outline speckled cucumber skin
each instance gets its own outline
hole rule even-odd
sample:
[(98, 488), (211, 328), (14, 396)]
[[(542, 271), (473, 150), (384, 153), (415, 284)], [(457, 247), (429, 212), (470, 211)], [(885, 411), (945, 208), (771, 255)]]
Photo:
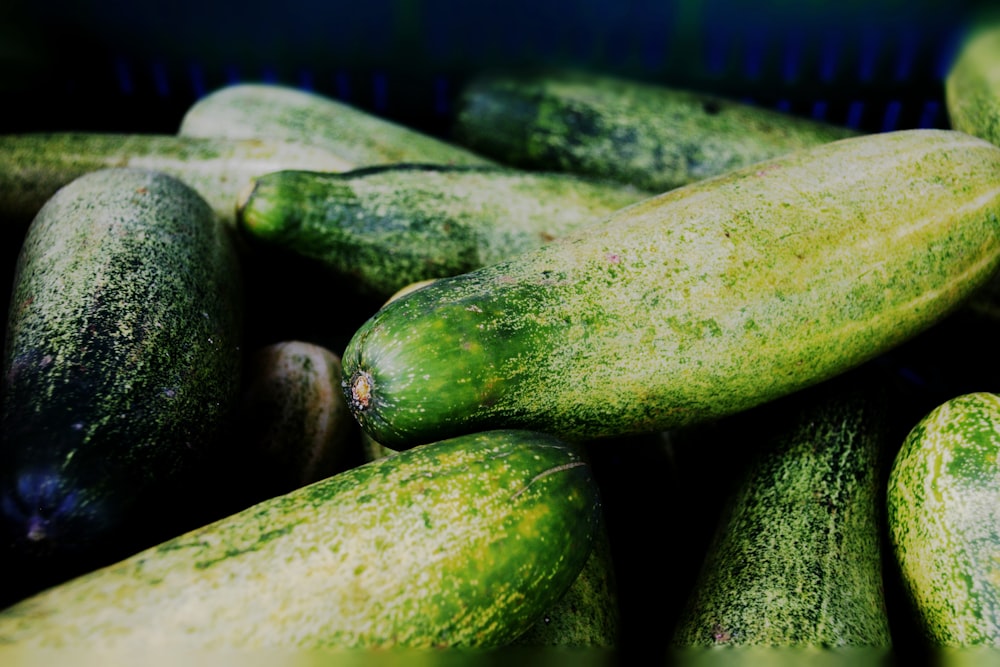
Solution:
[(533, 169), (560, 170), (618, 180), (646, 190), (660, 192), (793, 151), (851, 136), (856, 131), (703, 93), (587, 72), (549, 70), (540, 72), (490, 73), (470, 81), (460, 94), (453, 133), (457, 142), (503, 163)]
[(542, 433), (495, 431), (474, 434), (414, 449), (360, 466), (255, 506), (28, 599), (0, 613), (0, 644), (72, 648), (181, 647), (208, 649), (399, 647), (491, 647), (505, 644), (525, 630), (568, 588), (583, 566), (601, 507), (591, 471), (570, 446)]
[(447, 167), (409, 164), (385, 166), (337, 174), (297, 171), (276, 172), (259, 177), (238, 208), (238, 226), (254, 241), (312, 259), (333, 272), (351, 279), (361, 292), (385, 298), (409, 283), (467, 272), (529, 250), (610, 215), (615, 211), (650, 195), (634, 188), (565, 174), (524, 172), (498, 167)]
[(222, 220), (234, 224), (237, 201), (254, 177), (282, 169), (307, 169), (319, 171), (345, 171), (353, 166), (338, 156), (312, 145), (256, 137), (237, 139), (218, 137), (206, 138), (151, 134), (74, 132), (0, 134), (0, 214), (10, 224), (29, 223), (44, 203), (61, 187), (83, 174), (103, 168), (126, 167), (153, 169), (173, 175), (198, 191)]
[(360, 423), (378, 442), (397, 449), (488, 426), (513, 425), (552, 432), (570, 440), (664, 430), (740, 411), (829, 378), (891, 348), (938, 321), (992, 274), (1000, 259), (1000, 149), (983, 140), (948, 130), (910, 130), (847, 139), (745, 168), (643, 200), (578, 233), (498, 264), (435, 282), (385, 305), (357, 330), (342, 356), (348, 402)]
[[(602, 516), (598, 516), (600, 522), (594, 532), (593, 547), (579, 574), (567, 591), (522, 634), (510, 643), (514, 646), (606, 649), (617, 649), (619, 639), (620, 612), (616, 579), (609, 535)], [(399, 453), (379, 444), (362, 433), (363, 454), (366, 461), (376, 460)]]
[(58, 191), (45, 205), (30, 226), (18, 260), (5, 340), (0, 456), (0, 513), (5, 556), (15, 553), (44, 562), (85, 561), (121, 542), (132, 546), (135, 534), (157, 534), (150, 510), (206, 496), (206, 489), (189, 485), (195, 470), (224, 446), (238, 394), (241, 366), (242, 285), (237, 256), (229, 233), (200, 195), (182, 182), (161, 172), (117, 167), (85, 174)]
[(463, 147), (444, 141), (331, 98), (309, 91), (279, 84), (255, 83), (239, 83), (220, 88), (201, 98), (189, 108), (182, 119), (178, 133), (182, 136), (248, 138), (268, 137), (303, 142), (331, 151), (355, 167), (402, 162), (425, 162), (445, 164), (491, 164), (492, 160), (478, 155)]
[(288, 492), (340, 472), (355, 460), (358, 441), (357, 425), (348, 408), (341, 388), (342, 374), (340, 357), (324, 346), (307, 341), (289, 340), (266, 345), (257, 349), (248, 357), (244, 370), (245, 383), (240, 406), (241, 462), (249, 467), (248, 491), (258, 496), (257, 500)]
[(932, 644), (942, 647), (1000, 646), (1000, 580), (997, 556), (997, 527), (1000, 523), (1000, 470), (996, 464), (1000, 453), (1000, 396), (982, 392), (960, 395), (936, 407), (912, 428), (896, 456), (890, 473), (887, 498), (889, 535), (903, 584), (919, 624)]
[(886, 397), (833, 379), (832, 385), (815, 387), (767, 406), (766, 418), (751, 422), (761, 432), (741, 434), (757, 448), (739, 476), (692, 591), (671, 638), (675, 648), (700, 648), (716, 646), (817, 647), (890, 647), (892, 643), (882, 577), (882, 516)]
[(1000, 11), (981, 17), (979, 21), (974, 23), (961, 44), (945, 79), (945, 100), (951, 127), (1000, 145)]

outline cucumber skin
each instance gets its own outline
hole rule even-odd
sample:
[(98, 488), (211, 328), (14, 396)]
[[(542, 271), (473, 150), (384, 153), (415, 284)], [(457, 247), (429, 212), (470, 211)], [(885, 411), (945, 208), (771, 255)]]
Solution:
[(829, 378), (889, 349), (941, 319), (990, 276), (1000, 259), (1000, 194), (993, 174), (1000, 172), (1000, 149), (984, 141), (948, 130), (913, 130), (852, 138), (760, 164), (639, 202), (568, 238), (475, 271), (437, 281), (385, 305), (357, 330), (342, 355), (347, 401), (362, 427), (377, 441), (394, 450), (467, 431), (503, 425), (545, 430), (571, 440), (664, 430), (737, 412)]
[(475, 154), (463, 147), (446, 142), (328, 97), (309, 91), (275, 84), (239, 83), (218, 89), (201, 98), (189, 108), (182, 119), (178, 135), (193, 137), (223, 137), (249, 139), (264, 137), (295, 141), (316, 146), (339, 156), (353, 168), (403, 162), (424, 162), (444, 164), (493, 164), (492, 160)]
[(460, 94), (453, 134), (457, 142), (503, 163), (525, 168), (564, 171), (617, 180), (648, 191), (661, 192), (790, 152), (855, 135), (856, 131), (702, 93), (590, 73), (551, 70), (533, 73), (489, 74), (470, 81)]
[(675, 648), (702, 648), (711, 646), (774, 647), (890, 647), (892, 643), (882, 579), (882, 471), (886, 440), (886, 397), (839, 378), (764, 407), (748, 424), (758, 432), (737, 432), (755, 444), (755, 453), (739, 476), (672, 639)]
[(1000, 646), (1000, 588), (996, 576), (997, 526), (1000, 520), (1000, 478), (996, 463), (1000, 448), (1000, 396), (981, 392), (962, 395), (946, 401), (922, 418), (907, 435), (890, 470), (887, 498), (887, 522), (894, 556), (899, 565), (901, 580), (918, 623), (931, 643), (939, 647)]
[(29, 227), (18, 261), (6, 333), (0, 452), (0, 498), (5, 556), (15, 553), (40, 566), (97, 562), (118, 553), (163, 528), (151, 518), (173, 497), (176, 514), (163, 525), (177, 525), (185, 498), (197, 506), (208, 490), (190, 485), (199, 468), (223, 449), (238, 395), (241, 367), (242, 286), (237, 255), (228, 232), (196, 192), (166, 173), (120, 168), (91, 172), (69, 183), (48, 201)]
[(414, 449), (358, 467), (252, 507), (24, 601), (0, 613), (0, 645), (116, 649), (165, 645), (203, 649), (256, 648), (490, 647), (508, 643), (541, 615), (568, 587), (582, 568), (601, 507), (590, 469), (570, 447), (545, 434), (501, 431), (474, 434)]
[(345, 171), (353, 166), (338, 156), (313, 146), (272, 139), (252, 138), (243, 139), (182, 137), (158, 134), (74, 132), (0, 134), (0, 215), (10, 224), (28, 224), (45, 202), (61, 187), (83, 174), (100, 169), (122, 167), (151, 169), (167, 173), (180, 179), (199, 192), (222, 220), (234, 225), (236, 205), (240, 195), (254, 177), (277, 170), (295, 168), (322, 171)]
[(467, 272), (529, 250), (603, 218), (649, 195), (634, 188), (561, 174), (526, 173), (498, 167), (449, 167), (410, 164), (357, 170), (340, 174), (299, 171), (281, 171), (261, 176), (238, 207), (237, 218), (239, 227), (251, 240), (314, 260), (331, 271), (351, 279), (361, 292), (385, 298), (410, 283)]
[(952, 128), (1000, 145), (1000, 13), (996, 13), (989, 18), (981, 19), (979, 23), (975, 23), (961, 44), (956, 57), (948, 71), (944, 81), (945, 102)]

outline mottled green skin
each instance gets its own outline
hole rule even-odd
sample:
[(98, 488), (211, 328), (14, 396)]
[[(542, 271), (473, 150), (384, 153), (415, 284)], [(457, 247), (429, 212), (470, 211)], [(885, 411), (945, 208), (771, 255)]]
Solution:
[[(513, 646), (615, 649), (618, 645), (620, 612), (616, 579), (609, 535), (602, 519), (595, 532), (593, 548), (578, 576), (568, 590), (525, 632), (512, 642)], [(376, 460), (398, 453), (379, 444), (366, 435), (362, 434), (364, 456), (367, 461)]]
[(237, 398), (241, 367), (242, 286), (237, 257), (228, 232), (198, 193), (180, 181), (160, 172), (119, 167), (90, 173), (71, 182), (48, 201), (29, 228), (19, 259), (7, 325), (3, 362), (2, 440), (0, 444), (0, 493), (4, 554), (40, 552), (55, 559), (83, 559), (148, 528), (146, 511), (180, 497), (200, 498), (206, 489), (181, 486), (182, 480), (223, 446)]
[(355, 458), (352, 449), (357, 446), (357, 426), (347, 407), (341, 387), (342, 377), (340, 357), (326, 347), (306, 341), (288, 340), (260, 347), (248, 358), (244, 374), (246, 379), (240, 406), (241, 462), (252, 471), (245, 483), (258, 500), (288, 492), (341, 471)]
[(852, 130), (707, 94), (585, 72), (545, 71), (538, 73), (486, 74), (468, 83), (460, 95), (454, 130), (456, 141), (504, 163), (528, 168), (560, 170), (614, 179), (647, 190), (660, 192), (780, 155), (857, 134)]
[(1000, 562), (997, 549), (1000, 520), (1000, 397), (986, 392), (960, 395), (936, 407), (910, 431), (896, 457), (890, 473), (887, 500), (889, 534), (903, 583), (919, 622), (934, 645), (945, 647), (1000, 646)]
[(963, 41), (945, 79), (945, 100), (952, 128), (984, 139), (1000, 146), (1000, 13), (994, 13), (975, 25)]
[(183, 117), (179, 130), (179, 135), (205, 137), (255, 138), (267, 137), (297, 141), (322, 148), (340, 156), (354, 167), (403, 162), (425, 162), (445, 164), (491, 164), (492, 160), (475, 154), (467, 149), (425, 134), (328, 97), (309, 91), (275, 84), (241, 83), (221, 88), (203, 97), (190, 107)]
[(820, 386), (770, 406), (769, 417), (754, 423), (765, 432), (744, 434), (758, 449), (740, 474), (692, 591), (671, 638), (675, 647), (743, 646), (804, 647), (888, 647), (892, 645), (882, 578), (882, 468), (886, 410), (884, 400), (850, 385), (843, 387)]
[(351, 279), (360, 291), (385, 298), (410, 283), (462, 273), (508, 258), (575, 231), (649, 195), (630, 187), (558, 173), (530, 173), (494, 167), (442, 167), (431, 165), (391, 165), (338, 174), (297, 171), (276, 172), (259, 177), (237, 212), (238, 225), (253, 240), (314, 260), (331, 271)]
[[(1000, 259), (1000, 149), (980, 139), (947, 130), (911, 130), (842, 140), (693, 184), (632, 205), (574, 235), (500, 263), (435, 282), (385, 305), (358, 329), (342, 355), (348, 402), (363, 428), (383, 444), (397, 449), (488, 426), (513, 425), (544, 430), (572, 439), (663, 430), (739, 411), (826, 379), (879, 354), (937, 322), (991, 275)], [(371, 396), (362, 401), (353, 395), (360, 378), (371, 380)]]
[(510, 431), (475, 434), (414, 449), (355, 468), (252, 507), (41, 594), (0, 612), (0, 643), (70, 648), (181, 647), (200, 648), (490, 647), (503, 645), (519, 635), (562, 595), (583, 568), (601, 508), (591, 470), (570, 447), (544, 434)]
[(238, 198), (254, 177), (282, 169), (308, 169), (320, 171), (345, 171), (352, 166), (338, 156), (314, 146), (273, 139), (256, 138), (234, 139), (219, 137), (203, 138), (150, 134), (71, 132), (0, 134), (0, 217), (10, 224), (28, 224), (44, 203), (61, 187), (83, 174), (103, 168), (126, 167), (153, 169), (173, 175), (198, 191), (222, 220), (233, 224)]

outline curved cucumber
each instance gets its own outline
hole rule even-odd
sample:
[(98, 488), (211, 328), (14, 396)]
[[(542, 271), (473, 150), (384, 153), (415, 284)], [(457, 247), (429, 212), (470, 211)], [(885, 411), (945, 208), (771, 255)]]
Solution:
[(268, 137), (305, 143), (327, 150), (341, 157), (354, 168), (382, 164), (404, 162), (425, 162), (445, 164), (491, 164), (491, 160), (477, 155), (466, 149), (364, 111), (358, 108), (310, 91), (274, 84), (242, 83), (223, 87), (201, 98), (189, 108), (182, 119), (178, 134), (191, 137), (225, 137), (247, 139)]
[(959, 396), (942, 403), (917, 423), (904, 440), (890, 471), (887, 502), (889, 535), (904, 585), (919, 623), (932, 643), (941, 647), (1000, 646), (1000, 584), (997, 559), (1000, 518), (1000, 472), (996, 466), (1000, 453), (1000, 396), (983, 392)]
[(945, 102), (952, 128), (987, 140), (1000, 146), (1000, 13), (987, 14), (972, 23), (972, 28), (963, 41), (945, 79)]
[(454, 130), (455, 141), (503, 163), (526, 168), (565, 171), (617, 180), (647, 190), (660, 192), (767, 159), (856, 134), (852, 130), (738, 102), (713, 95), (591, 73), (568, 71), (544, 71), (537, 73), (486, 74), (469, 82), (460, 95)]
[(308, 144), (256, 137), (240, 139), (217, 137), (204, 138), (149, 134), (57, 132), (0, 135), (0, 213), (4, 219), (27, 224), (46, 201), (61, 187), (83, 174), (103, 168), (124, 167), (152, 169), (173, 175), (198, 191), (221, 219), (233, 223), (238, 196), (256, 176), (282, 169), (307, 169), (321, 171), (346, 171), (352, 165), (333, 153)]
[(226, 444), (237, 402), (241, 370), (242, 284), (236, 252), (227, 230), (196, 191), (170, 175), (148, 170), (121, 168), (95, 171), (72, 181), (48, 201), (31, 224), (19, 258), (6, 335), (0, 450), (0, 520), (6, 556), (14, 553), (31, 563), (77, 566), (137, 548), (151, 535), (163, 540), (165, 526), (187, 525), (183, 509), (203, 505), (214, 491), (191, 482)]
[(851, 138), (766, 162), (641, 201), (567, 238), (482, 269), (439, 280), (388, 303), (357, 330), (342, 356), (349, 405), (361, 424), (380, 443), (397, 449), (493, 425), (532, 427), (573, 439), (662, 430), (743, 410), (833, 376), (883, 352), (934, 324), (989, 278), (1000, 262), (1000, 148), (982, 140), (948, 130), (913, 130)]
[(413, 282), (463, 273), (534, 248), (604, 218), (616, 210), (648, 196), (634, 188), (562, 174), (527, 173), (496, 167), (443, 167), (432, 165), (394, 165), (353, 171), (341, 174), (294, 171), (276, 172), (259, 177), (238, 208), (238, 225), (253, 241), (314, 260), (328, 270), (348, 278), (364, 293), (385, 297)]
[(153, 646), (203, 649), (413, 647), (492, 647), (507, 644), (533, 623), (567, 590), (585, 563), (601, 508), (591, 471), (572, 448), (545, 434), (494, 430), (417, 448), (369, 463), (262, 503), (23, 601), (0, 613), (0, 644), (25, 647), (148, 649)]
[(743, 469), (672, 638), (675, 647), (742, 646), (795, 647), (888, 647), (892, 644), (882, 579), (881, 540), (882, 467), (886, 429), (885, 399), (850, 382), (843, 386), (835, 380), (764, 407), (748, 425), (759, 432), (740, 433), (756, 443), (755, 455)]

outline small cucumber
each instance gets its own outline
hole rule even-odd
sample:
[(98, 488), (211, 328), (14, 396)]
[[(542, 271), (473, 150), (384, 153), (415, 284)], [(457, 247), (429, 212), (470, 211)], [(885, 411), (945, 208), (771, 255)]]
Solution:
[(341, 388), (341, 358), (329, 349), (312, 342), (293, 340), (269, 344), (255, 350), (247, 360), (244, 376), (246, 380), (240, 405), (241, 465), (244, 487), (258, 500), (285, 493), (340, 472), (354, 463), (357, 458), (358, 435), (357, 426), (348, 409)]
[(919, 626), (933, 645), (944, 647), (1000, 646), (1000, 566), (998, 555), (1000, 515), (1000, 396), (985, 392), (958, 395), (934, 408), (914, 426), (903, 442), (890, 471), (887, 499), (889, 535), (900, 575)]
[(336, 174), (301, 171), (281, 171), (260, 176), (238, 207), (238, 224), (251, 240), (308, 258), (340, 276), (349, 277), (362, 293), (385, 298), (409, 283), (462, 273), (496, 262), (565, 235), (649, 195), (633, 188), (564, 174), (522, 172), (498, 167), (443, 167), (432, 165), (391, 165)]
[(1000, 146), (1000, 13), (995, 12), (978, 17), (963, 40), (945, 78), (945, 102), (952, 128), (987, 140)]
[(491, 164), (491, 160), (477, 155), (466, 149), (317, 93), (284, 85), (261, 83), (239, 83), (220, 88), (201, 98), (189, 108), (182, 119), (178, 134), (189, 137), (272, 138), (306, 143), (329, 151), (341, 157), (354, 168), (382, 164), (404, 162), (425, 162), (445, 164)]
[(787, 153), (857, 134), (852, 130), (708, 94), (587, 72), (547, 69), (541, 72), (489, 73), (471, 80), (460, 93), (453, 133), (457, 142), (506, 164), (525, 168), (565, 171), (617, 180), (645, 190), (660, 192)]
[(885, 398), (847, 376), (779, 400), (740, 420), (740, 438), (754, 443), (754, 456), (741, 471), (671, 641), (676, 648), (723, 646), (812, 647), (890, 647), (892, 643), (882, 577), (882, 474), (887, 430)]
[(43, 207), (30, 226), (19, 257), (6, 331), (0, 437), (0, 524), (5, 556), (42, 570), (93, 566), (165, 538), (164, 531), (191, 524), (185, 514), (214, 496), (210, 486), (191, 483), (227, 444), (241, 379), (242, 285), (237, 255), (228, 231), (197, 192), (177, 179), (161, 172), (131, 168), (115, 168), (86, 173), (59, 190)]
[(272, 139), (250, 138), (243, 139), (179, 137), (171, 135), (73, 132), (0, 134), (0, 218), (9, 224), (28, 224), (44, 203), (61, 187), (83, 174), (103, 168), (128, 167), (152, 169), (173, 175), (198, 191), (221, 219), (233, 223), (237, 199), (253, 177), (282, 169), (308, 169), (322, 171), (345, 171), (353, 165), (328, 151), (306, 144)]
[(342, 355), (347, 401), (363, 428), (382, 444), (397, 449), (499, 424), (544, 430), (572, 440), (664, 430), (734, 413), (834, 376), (897, 345), (939, 321), (989, 278), (1000, 262), (1000, 147), (963, 133), (946, 130), (910, 130), (849, 138), (778, 158), (640, 201), (573, 235), (499, 263), (437, 281), (386, 304), (356, 331)]
[(365, 464), (257, 505), (39, 594), (0, 612), (0, 646), (84, 649), (262, 649), (497, 647), (512, 642), (560, 598), (579, 574), (589, 553), (601, 508), (592, 470), (571, 447), (546, 434), (514, 431), (488, 431), (439, 442)]

